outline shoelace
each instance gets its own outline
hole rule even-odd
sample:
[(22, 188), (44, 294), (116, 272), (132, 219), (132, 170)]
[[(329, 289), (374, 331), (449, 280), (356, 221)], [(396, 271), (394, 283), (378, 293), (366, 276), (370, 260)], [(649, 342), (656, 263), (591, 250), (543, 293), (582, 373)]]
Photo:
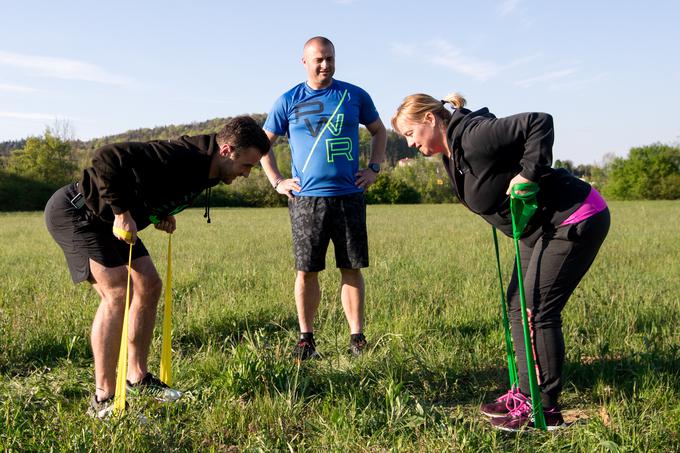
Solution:
[(517, 390), (513, 389), (503, 396), (506, 397), (505, 403), (508, 410), (509, 415), (513, 417), (517, 417), (523, 415), (530, 414), (532, 411), (531, 399), (527, 397)]
[(510, 390), (505, 394), (497, 398), (496, 402), (501, 403), (506, 402), (510, 399), (514, 397), (515, 393), (519, 393), (519, 391), (515, 388), (513, 388)]

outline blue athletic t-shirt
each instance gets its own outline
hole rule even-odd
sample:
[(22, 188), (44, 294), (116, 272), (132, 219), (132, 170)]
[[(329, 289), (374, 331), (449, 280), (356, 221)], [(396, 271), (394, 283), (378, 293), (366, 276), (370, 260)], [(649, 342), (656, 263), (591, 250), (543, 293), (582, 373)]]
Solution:
[(297, 85), (277, 99), (264, 125), (264, 129), (278, 136), (288, 135), (292, 156), (292, 175), (300, 180), (301, 191), (293, 194), (305, 196), (340, 196), (363, 191), (355, 185), (355, 175), (359, 167), (359, 124), (367, 125), (375, 121), (379, 116), (371, 98), (366, 91), (354, 85), (334, 79), (329, 87), (319, 90), (313, 90), (305, 82)]

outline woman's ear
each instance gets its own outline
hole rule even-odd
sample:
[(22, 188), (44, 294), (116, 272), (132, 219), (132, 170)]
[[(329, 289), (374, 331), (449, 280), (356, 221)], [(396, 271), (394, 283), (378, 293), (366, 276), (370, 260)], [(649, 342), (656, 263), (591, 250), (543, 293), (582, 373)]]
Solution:
[(436, 116), (431, 112), (427, 112), (424, 117), (424, 122), (428, 124), (433, 127), (436, 125)]

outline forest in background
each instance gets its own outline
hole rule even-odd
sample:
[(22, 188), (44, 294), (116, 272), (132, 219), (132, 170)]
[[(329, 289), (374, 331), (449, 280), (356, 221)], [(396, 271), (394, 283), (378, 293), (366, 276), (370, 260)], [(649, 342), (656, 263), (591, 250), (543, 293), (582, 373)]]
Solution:
[[(216, 118), (201, 122), (136, 129), (118, 134), (85, 141), (74, 139), (69, 122), (58, 122), (52, 127), (47, 127), (43, 135), (19, 140), (0, 142), (0, 211), (21, 211), (40, 210), (55, 190), (68, 183), (79, 179), (83, 168), (89, 166), (95, 150), (108, 143), (174, 139), (184, 135), (216, 133), (229, 118)], [(609, 199), (627, 200), (662, 199), (680, 199), (680, 144), (654, 143), (646, 146), (631, 148), (626, 158), (606, 154), (601, 164), (576, 164), (569, 160), (555, 160), (553, 167), (563, 168), (594, 185)], [(367, 201), (372, 204), (392, 204), (447, 203), (456, 201), (444, 170), (438, 158), (424, 158), (394, 131), (388, 129), (387, 158), (377, 182), (367, 191)], [(220, 185), (213, 192), (211, 204), (215, 206), (232, 206), (265, 207), (286, 205), (286, 198), (273, 191), (261, 168), (256, 168), (248, 179), (239, 178), (230, 186)], [(280, 137), (273, 149), (280, 169), (285, 176), (290, 176), (290, 152), (286, 137)], [(360, 164), (364, 167), (370, 156), (371, 136), (363, 126), (360, 130)], [(259, 124), (263, 125), (267, 114), (250, 114)]]

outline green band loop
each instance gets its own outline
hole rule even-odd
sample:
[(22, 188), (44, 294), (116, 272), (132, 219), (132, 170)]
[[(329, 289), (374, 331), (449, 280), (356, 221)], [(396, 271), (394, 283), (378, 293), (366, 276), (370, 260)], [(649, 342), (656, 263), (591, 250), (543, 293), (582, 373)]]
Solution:
[(518, 183), (511, 187), (510, 207), (512, 215), (513, 236), (516, 240), (520, 238), (530, 220), (538, 209), (537, 198), (536, 198), (539, 188), (537, 183)]

